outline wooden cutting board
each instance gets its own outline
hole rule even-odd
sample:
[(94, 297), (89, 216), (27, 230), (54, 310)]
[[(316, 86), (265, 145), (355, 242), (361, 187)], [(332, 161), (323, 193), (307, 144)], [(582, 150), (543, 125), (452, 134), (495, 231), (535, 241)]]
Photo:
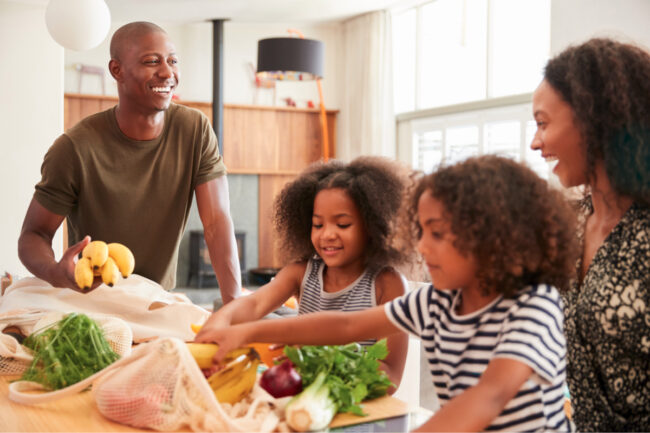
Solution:
[[(39, 431), (62, 432), (88, 432), (92, 431), (113, 432), (129, 432), (144, 431), (113, 422), (103, 417), (96, 409), (95, 403), (90, 392), (82, 392), (51, 403), (30, 406), (14, 403), (8, 399), (8, 387), (11, 380), (19, 377), (0, 376), (0, 431)], [(350, 414), (337, 414), (330, 424), (330, 428), (334, 428), (379, 420), (402, 415), (409, 413), (409, 407), (407, 403), (390, 396), (386, 396), (365, 402), (362, 406), (364, 411), (369, 416), (358, 416)]]
[(408, 404), (398, 399), (391, 396), (385, 396), (362, 403), (363, 411), (369, 416), (359, 416), (347, 413), (341, 413), (336, 415), (330, 424), (329, 428), (334, 428), (379, 420), (407, 414), (409, 410)]

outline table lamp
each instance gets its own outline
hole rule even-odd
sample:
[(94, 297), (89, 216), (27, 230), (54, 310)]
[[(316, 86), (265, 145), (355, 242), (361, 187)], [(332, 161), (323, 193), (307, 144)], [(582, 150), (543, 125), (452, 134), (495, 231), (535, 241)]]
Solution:
[(316, 80), (318, 88), (322, 139), (323, 143), (322, 156), (326, 162), (329, 158), (329, 142), (326, 112), (323, 100), (322, 86), (320, 81), (323, 76), (324, 54), (324, 45), (321, 41), (306, 39), (298, 30), (289, 29), (289, 34), (294, 33), (298, 37), (285, 37), (269, 38), (258, 41), (257, 75), (264, 80), (291, 80), (295, 81)]

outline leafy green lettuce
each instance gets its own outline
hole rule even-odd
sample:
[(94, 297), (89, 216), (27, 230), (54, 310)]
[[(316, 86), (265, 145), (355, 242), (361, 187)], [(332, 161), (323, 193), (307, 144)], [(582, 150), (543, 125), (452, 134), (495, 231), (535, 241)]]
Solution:
[(359, 403), (365, 400), (372, 399), (385, 395), (389, 387), (393, 385), (384, 371), (379, 369), (380, 361), (384, 359), (388, 353), (386, 339), (382, 339), (373, 345), (365, 348), (357, 343), (339, 346), (308, 346), (296, 347), (286, 346), (284, 351), (302, 377), (303, 387), (307, 387), (316, 380), (320, 372), (326, 372), (325, 384), (330, 388), (330, 395), (338, 407), (338, 412), (349, 412), (358, 415), (365, 415)]

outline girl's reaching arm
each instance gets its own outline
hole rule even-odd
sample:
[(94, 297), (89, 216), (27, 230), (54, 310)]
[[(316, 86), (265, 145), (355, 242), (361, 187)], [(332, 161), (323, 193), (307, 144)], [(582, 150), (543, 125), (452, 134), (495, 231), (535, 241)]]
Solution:
[(220, 329), (210, 328), (198, 335), (195, 341), (200, 342), (213, 342), (219, 344), (219, 349), (214, 358), (215, 362), (220, 362), (229, 351), (252, 342), (313, 345), (337, 345), (374, 338), (378, 339), (400, 331), (389, 320), (385, 314), (383, 306), (378, 306), (371, 309), (355, 312), (327, 312), (313, 313), (291, 318), (260, 321), (245, 323)]
[[(386, 372), (389, 378), (395, 385), (388, 390), (389, 394), (393, 394), (400, 385), (406, 360), (408, 349), (408, 335), (402, 332), (398, 332), (387, 337), (387, 344), (389, 353), (385, 359), (380, 362), (380, 368)], [(385, 270), (378, 275), (375, 281), (376, 301), (378, 305), (382, 305), (402, 295), (406, 292), (406, 281), (400, 273), (394, 270)]]
[(435, 413), (432, 418), (415, 431), (422, 432), (445, 431), (484, 431), (499, 414), (510, 400), (515, 397), (520, 388), (533, 373), (532, 369), (522, 362), (512, 359), (498, 358), (490, 361), (487, 368), (482, 375), (477, 385), (467, 389), (463, 393), (456, 397)]
[(293, 295), (298, 295), (302, 278), (306, 267), (306, 263), (295, 263), (287, 266), (278, 272), (275, 278), (251, 294), (237, 298), (222, 307), (210, 316), (196, 337), (197, 340), (213, 329), (223, 328), (235, 324), (257, 320), (274, 311)]

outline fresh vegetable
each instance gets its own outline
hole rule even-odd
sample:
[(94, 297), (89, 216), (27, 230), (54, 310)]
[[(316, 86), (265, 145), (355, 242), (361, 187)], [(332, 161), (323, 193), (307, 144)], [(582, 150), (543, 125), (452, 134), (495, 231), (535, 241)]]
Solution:
[(376, 398), (386, 394), (387, 390), (392, 384), (384, 371), (379, 369), (379, 361), (385, 358), (388, 353), (386, 340), (382, 339), (373, 345), (365, 348), (357, 343), (353, 343), (342, 346), (303, 346), (299, 348), (289, 346), (285, 346), (285, 353), (295, 366), (302, 379), (303, 387), (307, 387), (316, 381), (320, 373), (324, 372), (326, 376), (325, 381), (332, 399), (336, 404), (338, 412), (349, 412), (359, 415), (365, 415), (359, 403), (364, 400)]
[(299, 373), (295, 370), (292, 362), (289, 359), (268, 369), (263, 373), (260, 379), (260, 386), (276, 398), (296, 395), (302, 391), (302, 379)]
[(287, 423), (294, 431), (313, 431), (322, 430), (327, 427), (339, 408), (330, 395), (330, 389), (326, 381), (327, 375), (326, 371), (321, 371), (317, 376), (314, 382), (310, 384), (307, 388), (291, 400), (286, 406), (285, 413)]
[(22, 380), (35, 381), (52, 390), (63, 388), (78, 382), (101, 370), (120, 358), (111, 348), (105, 338), (103, 332), (97, 323), (84, 314), (71, 313), (41, 332), (32, 334), (24, 340), (23, 344), (34, 351), (32, 365), (23, 373)]

